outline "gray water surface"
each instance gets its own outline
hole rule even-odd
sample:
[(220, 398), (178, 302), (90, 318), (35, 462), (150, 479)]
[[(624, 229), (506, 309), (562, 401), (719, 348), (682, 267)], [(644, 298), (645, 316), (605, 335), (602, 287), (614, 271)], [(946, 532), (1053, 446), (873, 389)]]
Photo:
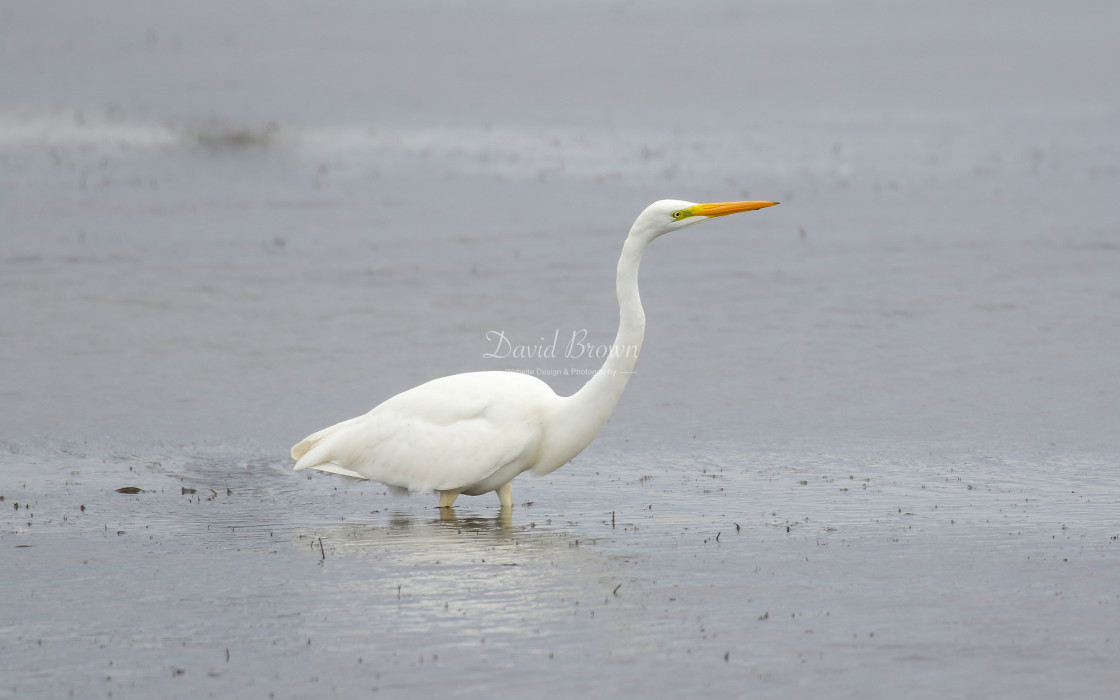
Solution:
[[(1120, 215), (1120, 105), (1115, 56), (1116, 10), (1096, 3), (842, 4), (656, 3), (436, 4), (420, 9), (369, 3), (194, 3), (175, 8), (120, 1), (0, 7), (0, 697), (483, 697), (635, 697), (1110, 697), (1120, 680)], [(534, 372), (563, 394), (576, 390), (599, 361), (564, 351), (573, 336), (601, 346), (615, 335), (614, 265), (629, 223), (651, 201), (668, 197), (702, 201), (774, 199), (782, 206), (716, 221), (655, 242), (642, 265), (642, 292), (649, 323), (638, 369), (603, 435), (570, 465), (544, 479), (518, 478), (512, 517), (502, 517), (495, 497), (461, 498), (454, 514), (440, 514), (432, 497), (392, 498), (383, 486), (291, 471), (290, 444), (434, 376), (491, 368)], [(555, 357), (496, 357), (492, 332), (526, 348), (558, 343)]]

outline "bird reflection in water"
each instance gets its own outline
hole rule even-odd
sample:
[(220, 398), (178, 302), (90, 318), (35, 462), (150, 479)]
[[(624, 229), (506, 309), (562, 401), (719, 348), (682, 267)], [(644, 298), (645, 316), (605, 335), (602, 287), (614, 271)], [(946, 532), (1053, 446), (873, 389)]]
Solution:
[(512, 509), (502, 508), (493, 516), (461, 515), (453, 508), (439, 508), (437, 517), (423, 517), (404, 511), (391, 512), (385, 524), (347, 524), (322, 528), (302, 535), (300, 539), (323, 540), (327, 548), (326, 554), (353, 554), (370, 547), (383, 547), (403, 536), (407, 536), (411, 551), (417, 554), (442, 549), (453, 543), (460, 547), (464, 537), (480, 538), (492, 546), (496, 544), (524, 544), (527, 536), (532, 530), (530, 526), (515, 527)]

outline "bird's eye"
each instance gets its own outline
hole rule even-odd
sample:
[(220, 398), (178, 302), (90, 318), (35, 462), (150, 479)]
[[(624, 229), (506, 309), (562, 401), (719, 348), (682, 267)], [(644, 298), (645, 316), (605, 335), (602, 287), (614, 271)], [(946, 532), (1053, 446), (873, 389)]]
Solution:
[(675, 219), (679, 219), (683, 218), (684, 214), (685, 213), (681, 210), (677, 210), (672, 212), (671, 216)]

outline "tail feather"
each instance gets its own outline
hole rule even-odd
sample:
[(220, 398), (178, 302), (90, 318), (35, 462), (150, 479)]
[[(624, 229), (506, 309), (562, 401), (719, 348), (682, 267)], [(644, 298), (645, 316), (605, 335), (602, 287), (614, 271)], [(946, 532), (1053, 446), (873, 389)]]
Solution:
[(329, 438), (353, 421), (351, 419), (316, 432), (295, 445), (291, 450), (291, 457), (297, 461), (293, 470), (300, 470), (309, 468), (350, 477), (362, 479), (366, 477), (354, 471), (341, 466), (335, 461), (336, 457)]
[[(291, 457), (296, 460), (299, 461), (321, 442), (323, 438), (337, 430), (342, 424), (340, 423), (319, 431), (307, 437), (291, 448)], [(298, 469), (306, 468), (307, 465), (294, 467)]]

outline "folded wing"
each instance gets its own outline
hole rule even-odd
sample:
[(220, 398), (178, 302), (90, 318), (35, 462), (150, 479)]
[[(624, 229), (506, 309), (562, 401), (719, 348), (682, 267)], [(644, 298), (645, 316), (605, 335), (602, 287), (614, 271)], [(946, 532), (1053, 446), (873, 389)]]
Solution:
[(535, 465), (543, 438), (542, 414), (556, 396), (546, 384), (528, 375), (504, 372), (482, 372), (449, 376), (434, 380), (391, 398), (364, 415), (324, 429), (303, 440), (292, 449), (296, 469), (310, 468), (352, 477), (373, 480), (410, 491), (449, 490), (468, 491), (502, 469), (515, 474)]

